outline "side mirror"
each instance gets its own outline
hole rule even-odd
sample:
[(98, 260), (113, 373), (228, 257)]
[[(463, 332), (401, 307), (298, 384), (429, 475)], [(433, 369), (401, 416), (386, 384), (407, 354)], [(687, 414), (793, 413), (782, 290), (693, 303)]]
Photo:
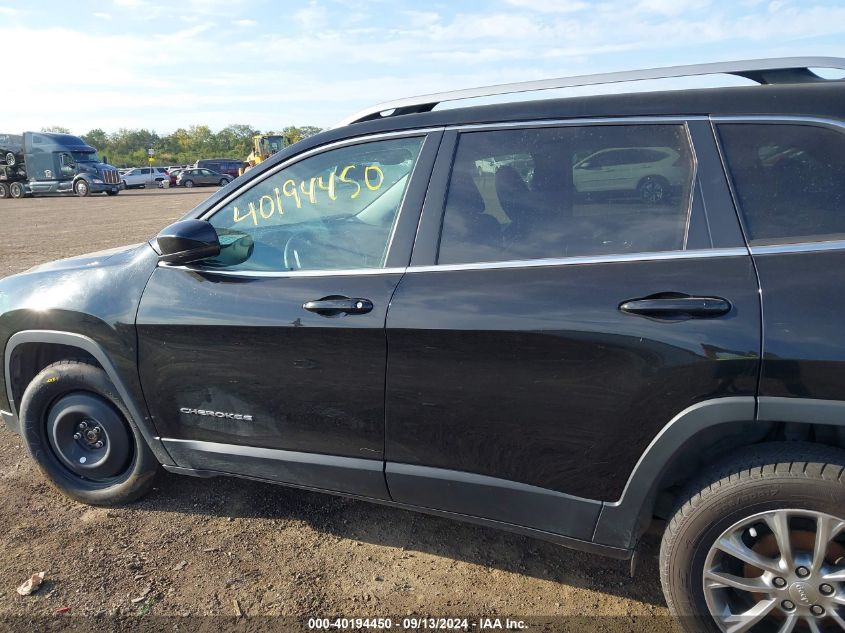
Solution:
[(159, 261), (177, 264), (185, 264), (217, 256), (220, 252), (220, 244), (218, 235), (214, 227), (208, 222), (195, 219), (189, 219), (176, 222), (160, 231), (156, 239), (159, 252)]

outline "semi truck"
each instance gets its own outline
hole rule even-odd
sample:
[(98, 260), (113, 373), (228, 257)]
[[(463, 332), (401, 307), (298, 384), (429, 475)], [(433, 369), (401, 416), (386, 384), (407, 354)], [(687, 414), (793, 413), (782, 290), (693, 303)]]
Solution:
[(39, 132), (25, 132), (21, 135), (0, 134), (0, 198), (21, 198), (42, 194), (71, 193), (82, 197), (97, 193), (117, 195), (122, 187), (118, 169), (100, 160), (95, 149), (78, 137), (67, 134)]

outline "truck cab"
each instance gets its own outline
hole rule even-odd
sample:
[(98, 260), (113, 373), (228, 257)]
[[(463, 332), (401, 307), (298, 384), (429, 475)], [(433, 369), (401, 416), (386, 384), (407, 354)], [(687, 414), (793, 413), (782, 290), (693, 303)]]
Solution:
[[(11, 197), (18, 198), (30, 195), (49, 193), (73, 193), (79, 196), (86, 196), (95, 193), (117, 194), (122, 186), (116, 169), (100, 160), (95, 149), (79, 138), (68, 134), (25, 132), (22, 136), (20, 146), (8, 148), (9, 152), (3, 152), (5, 165), (0, 165), (0, 198)], [(11, 165), (8, 159), (9, 154), (15, 157)], [(9, 139), (16, 138), (9, 135)]]

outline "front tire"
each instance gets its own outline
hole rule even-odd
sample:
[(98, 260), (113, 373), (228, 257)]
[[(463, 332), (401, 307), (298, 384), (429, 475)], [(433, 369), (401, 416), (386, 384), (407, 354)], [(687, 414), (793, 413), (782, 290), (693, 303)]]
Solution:
[(642, 203), (649, 204), (660, 204), (666, 202), (669, 197), (669, 183), (665, 178), (658, 176), (648, 176), (639, 182), (637, 188), (637, 193)]
[(90, 187), (87, 181), (81, 179), (76, 181), (73, 186), (73, 190), (76, 195), (80, 197), (87, 197), (90, 193)]
[(221, 178), (221, 179), (218, 184), (221, 187), (228, 185), (231, 181), (230, 179), (226, 178)]
[(0, 182), (0, 199), (4, 199), (9, 197), (10, 193), (8, 184), (4, 182)]
[(67, 361), (54, 363), (40, 372), (27, 387), (21, 400), (21, 426), (23, 439), (30, 454), (49, 481), (64, 494), (80, 502), (95, 505), (116, 505), (130, 502), (149, 492), (160, 466), (143, 439), (111, 381), (101, 368), (82, 361)]
[(660, 556), (661, 580), (669, 608), (686, 632), (829, 630), (845, 630), (845, 450), (816, 445), (792, 442), (757, 445), (711, 471), (689, 487), (664, 533)]

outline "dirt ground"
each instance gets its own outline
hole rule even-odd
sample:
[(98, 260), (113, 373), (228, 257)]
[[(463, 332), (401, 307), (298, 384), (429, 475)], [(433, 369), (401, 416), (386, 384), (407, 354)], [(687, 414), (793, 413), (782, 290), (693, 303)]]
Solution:
[[(393, 629), (403, 629), (406, 616), (470, 617), (470, 629), (484, 629), (481, 618), (525, 620), (531, 630), (657, 631), (671, 629), (657, 574), (657, 537), (647, 537), (634, 581), (629, 576), (627, 562), (601, 558), (511, 534), (363, 502), (234, 479), (197, 479), (163, 473), (152, 495), (130, 506), (110, 509), (88, 507), (69, 500), (51, 488), (29, 460), (20, 438), (2, 426), (0, 430), (0, 624), (19, 631), (39, 617), (51, 618), (40, 630), (77, 623), (81, 629), (124, 630), (145, 622), (160, 630), (307, 630), (309, 617), (391, 617)], [(131, 191), (112, 197), (0, 200), (0, 272), (10, 275), (42, 262), (147, 239), (212, 193), (213, 189)], [(47, 571), (42, 591), (21, 598), (15, 590), (31, 573)]]

